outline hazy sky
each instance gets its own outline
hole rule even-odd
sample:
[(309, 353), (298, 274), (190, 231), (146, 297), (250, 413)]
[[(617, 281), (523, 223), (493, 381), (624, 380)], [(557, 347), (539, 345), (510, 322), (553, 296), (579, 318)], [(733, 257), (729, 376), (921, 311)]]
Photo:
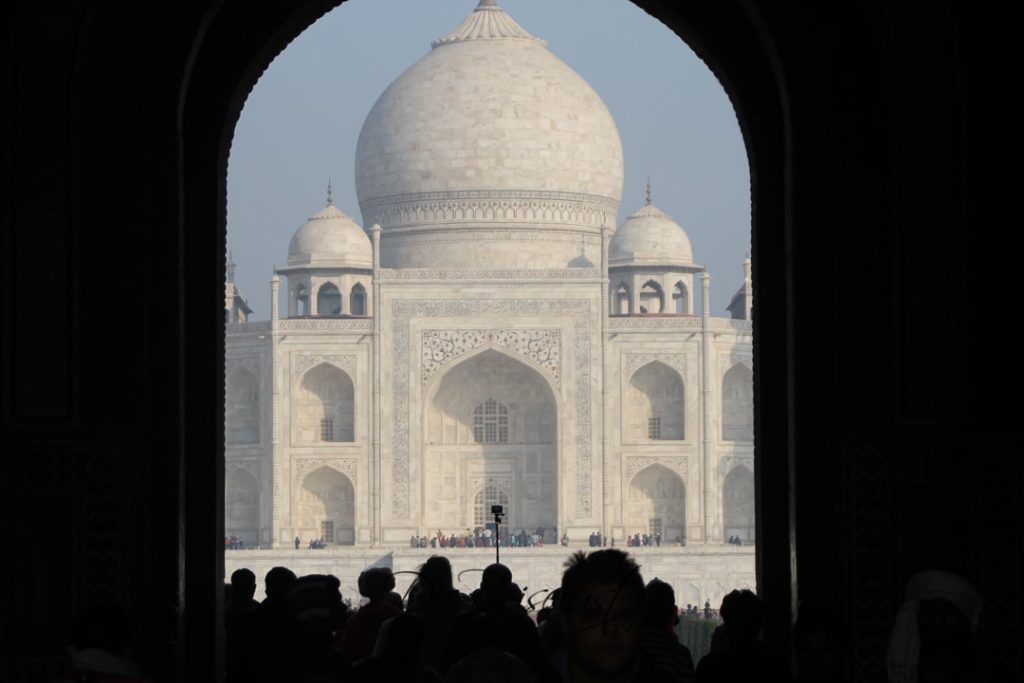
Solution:
[[(236, 281), (254, 309), (253, 319), (269, 319), (269, 283), (274, 266), (285, 266), (289, 241), (295, 230), (325, 205), (327, 178), (332, 177), (335, 205), (363, 225), (355, 193), (354, 166), (356, 140), (366, 114), (389, 83), (430, 50), (430, 43), (452, 31), (475, 7), (477, 0), (350, 0), (304, 31), (268, 68), (246, 102), (231, 147), (228, 177), (228, 244), (237, 265)], [(688, 232), (697, 261), (709, 264), (713, 315), (726, 315), (725, 306), (742, 281), (741, 261), (750, 249), (750, 207), (748, 166), (735, 114), (725, 93), (707, 67), (666, 27), (626, 0), (499, 0), (499, 4), (530, 33), (547, 41), (549, 49), (587, 80), (602, 98), (618, 124), (624, 150), (625, 178), (618, 224), (643, 203), (646, 178), (651, 177), (653, 203), (671, 216)]]

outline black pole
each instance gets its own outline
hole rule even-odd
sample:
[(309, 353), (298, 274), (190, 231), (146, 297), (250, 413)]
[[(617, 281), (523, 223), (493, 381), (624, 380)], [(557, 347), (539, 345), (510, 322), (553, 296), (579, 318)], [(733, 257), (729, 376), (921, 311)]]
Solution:
[(495, 513), (495, 537), (496, 559), (496, 564), (500, 564), (500, 521), (501, 513)]

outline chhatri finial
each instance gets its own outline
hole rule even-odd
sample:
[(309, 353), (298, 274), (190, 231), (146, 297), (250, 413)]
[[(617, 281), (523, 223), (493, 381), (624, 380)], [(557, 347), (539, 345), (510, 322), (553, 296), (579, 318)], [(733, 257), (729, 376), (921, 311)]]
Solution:
[(497, 0), (480, 0), (479, 5), (478, 3), (477, 9), (487, 7), (497, 7)]
[(651, 205), (651, 190), (650, 177), (648, 177), (646, 187), (646, 205)]
[(330, 175), (329, 178), (327, 188), (327, 205), (333, 205), (332, 186)]

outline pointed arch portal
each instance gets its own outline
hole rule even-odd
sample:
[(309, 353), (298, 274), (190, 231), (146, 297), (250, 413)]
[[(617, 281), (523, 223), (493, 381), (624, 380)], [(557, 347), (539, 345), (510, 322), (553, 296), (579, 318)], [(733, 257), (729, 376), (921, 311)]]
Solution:
[(496, 349), (486, 349), (452, 365), (435, 383), (426, 405), (423, 433), (425, 455), (423, 497), (424, 520), (428, 527), (458, 532), (476, 525), (478, 492), (492, 489), (507, 497), (507, 523), (514, 529), (552, 528), (557, 525), (558, 473), (558, 405), (551, 386), (541, 373), (524, 362)]
[(627, 507), (627, 534), (653, 534), (660, 531), (662, 543), (672, 543), (677, 537), (685, 544), (686, 536), (686, 505), (685, 484), (678, 474), (661, 465), (655, 464), (640, 471), (629, 484)]
[(301, 541), (324, 538), (329, 544), (350, 545), (355, 542), (355, 494), (352, 482), (343, 474), (331, 468), (324, 466), (313, 471), (304, 478), (298, 493), (296, 516), (297, 520), (296, 527)]

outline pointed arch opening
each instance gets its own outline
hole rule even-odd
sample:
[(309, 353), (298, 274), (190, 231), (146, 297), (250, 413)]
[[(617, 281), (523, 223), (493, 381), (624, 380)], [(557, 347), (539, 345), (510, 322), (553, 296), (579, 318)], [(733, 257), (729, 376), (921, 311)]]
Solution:
[(655, 464), (645, 468), (635, 475), (629, 484), (627, 508), (628, 521), (627, 535), (646, 534), (655, 538), (657, 543), (674, 543), (677, 538), (684, 545), (686, 541), (686, 494), (684, 481), (678, 474), (660, 464)]
[(336, 316), (341, 315), (342, 310), (341, 306), (342, 300), (340, 292), (337, 286), (332, 283), (326, 283), (319, 288), (317, 296), (317, 316)]
[(625, 423), (627, 438), (635, 442), (685, 439), (685, 393), (683, 379), (675, 369), (659, 361), (651, 361), (636, 371), (630, 379), (626, 394)]
[(309, 296), (307, 288), (300, 283), (296, 288), (290, 312), (290, 315), (302, 317), (309, 315)]
[(613, 314), (623, 315), (627, 315), (631, 313), (631, 297), (630, 288), (624, 283), (620, 283), (615, 291), (613, 303)]
[(225, 422), (225, 437), (227, 445), (257, 444), (260, 440), (260, 415), (259, 382), (253, 373), (243, 368), (239, 368), (228, 374), (226, 391)]
[(508, 523), (531, 530), (541, 527), (551, 529), (558, 524), (558, 403), (552, 386), (539, 370), (506, 352), (487, 348), (455, 363), (434, 383), (435, 390), (428, 396), (424, 417), (425, 454), (423, 490), (423, 505), (425, 525), (464, 530), (475, 523), (474, 501), (482, 482), (491, 482), (503, 489), (508, 497)]
[(643, 284), (640, 293), (640, 313), (653, 314), (658, 314), (664, 312), (664, 293), (660, 284), (651, 280)]
[(351, 376), (330, 363), (321, 363), (310, 370), (304, 375), (297, 393), (294, 421), (297, 441), (310, 444), (337, 442), (351, 442), (355, 441), (354, 424), (354, 385)]
[(724, 480), (722, 492), (723, 508), (723, 530), (726, 538), (737, 537), (745, 544), (753, 543), (755, 539), (755, 499), (754, 476), (752, 471), (744, 465), (739, 465), (731, 470)]
[(352, 545), (355, 540), (355, 492), (353, 484), (349, 478), (331, 467), (323, 466), (305, 476), (299, 491), (296, 514), (297, 521), (296, 528), (301, 541), (322, 539), (329, 544), (344, 545)]
[(259, 541), (260, 519), (260, 488), (258, 479), (244, 468), (236, 467), (227, 477), (225, 483), (225, 536), (234, 536), (243, 540), (245, 547), (256, 547)]
[(365, 316), (367, 313), (366, 298), (366, 290), (362, 284), (358, 283), (353, 286), (350, 295), (350, 314), (354, 316)]
[(675, 284), (672, 294), (673, 302), (673, 309), (676, 314), (689, 314), (688, 290), (684, 282), (680, 281)]
[(722, 387), (722, 439), (726, 441), (753, 441), (753, 375), (751, 369), (744, 364), (739, 363), (730, 368), (723, 378)]

